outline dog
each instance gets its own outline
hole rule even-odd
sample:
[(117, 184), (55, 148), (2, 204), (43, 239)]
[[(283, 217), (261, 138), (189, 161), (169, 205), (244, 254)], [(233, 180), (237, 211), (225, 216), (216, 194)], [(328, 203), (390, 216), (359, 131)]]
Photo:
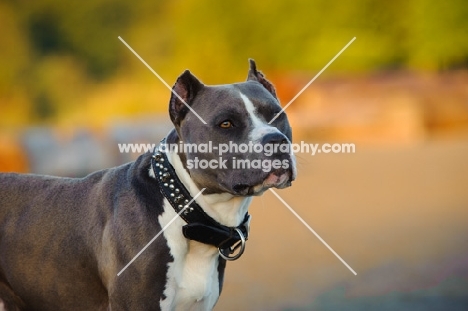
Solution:
[[(290, 186), (296, 176), (295, 159), (291, 150), (292, 132), (286, 115), (281, 109), (274, 87), (257, 68), (253, 59), (250, 63), (247, 81), (233, 84), (206, 86), (187, 70), (179, 76), (173, 87), (169, 104), (169, 114), (174, 126), (155, 151), (143, 154), (134, 162), (93, 173), (83, 178), (67, 178), (26, 174), (0, 173), (0, 306), (7, 310), (132, 310), (213, 310), (222, 289), (226, 260), (237, 259), (244, 251), (250, 223), (248, 208), (253, 196), (260, 195), (270, 187), (283, 188)], [(211, 152), (177, 149), (168, 146), (194, 146), (208, 143), (214, 148)], [(275, 147), (271, 153), (254, 152), (251, 147)], [(219, 152), (218, 146), (230, 147)]]

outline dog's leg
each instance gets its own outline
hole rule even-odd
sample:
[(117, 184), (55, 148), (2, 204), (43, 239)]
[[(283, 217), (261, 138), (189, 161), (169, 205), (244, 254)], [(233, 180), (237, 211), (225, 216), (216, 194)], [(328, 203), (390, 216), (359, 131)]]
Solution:
[(0, 281), (0, 311), (19, 311), (24, 310), (25, 306), (24, 304), (18, 296), (4, 283)]

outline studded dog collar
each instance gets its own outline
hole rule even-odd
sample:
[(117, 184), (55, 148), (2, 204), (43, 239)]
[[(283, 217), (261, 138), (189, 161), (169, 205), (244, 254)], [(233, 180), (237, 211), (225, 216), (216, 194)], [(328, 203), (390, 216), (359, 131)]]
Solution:
[[(152, 157), (152, 168), (159, 184), (160, 191), (174, 209), (177, 214), (188, 224), (182, 227), (183, 235), (188, 239), (197, 241), (206, 244), (212, 245), (218, 248), (220, 256), (227, 260), (234, 260), (239, 258), (243, 253), (245, 249), (245, 245), (249, 233), (250, 215), (246, 213), (243, 221), (238, 227), (229, 227), (221, 224), (208, 215), (192, 198), (189, 192), (179, 179), (173, 167), (169, 162), (166, 154), (157, 146)], [(165, 139), (161, 143), (165, 143)]]

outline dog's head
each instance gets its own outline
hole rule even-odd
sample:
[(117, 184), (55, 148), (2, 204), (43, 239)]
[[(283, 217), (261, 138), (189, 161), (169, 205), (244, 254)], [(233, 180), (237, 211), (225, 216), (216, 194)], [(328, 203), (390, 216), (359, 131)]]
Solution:
[(257, 71), (255, 62), (251, 59), (247, 82), (224, 85), (206, 86), (187, 70), (176, 80), (170, 100), (169, 113), (179, 140), (183, 142), (184, 150), (179, 150), (179, 154), (184, 166), (197, 186), (206, 189), (205, 193), (230, 193), (237, 196), (259, 195), (270, 187), (283, 188), (290, 186), (296, 175), (295, 158), (291, 150), (292, 132), (286, 115), (281, 109), (274, 87), (261, 72)]

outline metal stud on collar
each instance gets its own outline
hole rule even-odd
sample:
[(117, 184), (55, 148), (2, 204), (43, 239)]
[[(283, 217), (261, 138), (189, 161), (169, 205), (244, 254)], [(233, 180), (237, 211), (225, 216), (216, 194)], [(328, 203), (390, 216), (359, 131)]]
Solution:
[[(242, 254), (244, 253), (245, 249), (246, 240), (241, 230), (237, 228), (234, 228), (238, 233), (240, 237), (240, 241), (234, 245), (225, 249), (221, 248), (218, 248), (219, 254), (222, 258), (229, 261), (233, 261), (241, 257)], [(236, 254), (232, 256), (231, 255), (240, 247), (240, 249), (237, 254)]]
[(162, 155), (162, 154), (158, 152), (159, 153), (154, 154), (153, 157), (156, 161), (159, 161), (161, 159)]
[[(161, 193), (167, 199), (174, 209), (188, 224), (195, 223), (200, 223), (213, 229), (220, 229), (224, 231), (225, 238), (231, 237), (226, 245), (215, 243), (209, 236), (200, 242), (218, 247), (219, 256), (225, 260), (232, 261), (241, 257), (245, 250), (245, 246), (248, 236), (250, 215), (246, 214), (243, 223), (237, 228), (223, 226), (206, 214), (203, 210), (197, 203), (189, 204), (190, 194), (177, 177), (176, 173), (163, 152), (156, 151), (152, 156), (153, 160), (152, 162), (153, 170), (159, 183)], [(234, 231), (238, 233), (239, 237), (233, 237)], [(187, 239), (196, 239), (193, 235)]]

